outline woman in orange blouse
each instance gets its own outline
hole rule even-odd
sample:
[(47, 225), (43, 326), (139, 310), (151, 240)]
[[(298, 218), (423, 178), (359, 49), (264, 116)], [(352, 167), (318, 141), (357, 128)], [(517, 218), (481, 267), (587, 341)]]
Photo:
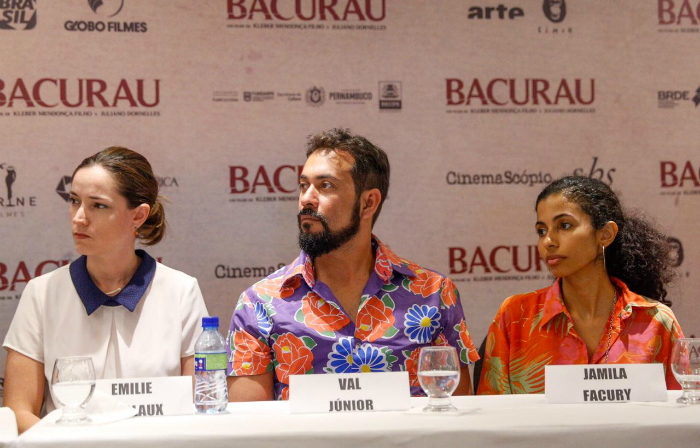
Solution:
[(681, 389), (671, 372), (670, 359), (674, 340), (684, 336), (666, 298), (665, 286), (674, 275), (666, 237), (644, 219), (624, 213), (618, 198), (605, 183), (588, 177), (568, 176), (553, 182), (542, 191), (536, 200), (538, 247), (539, 253), (556, 279), (552, 286), (536, 291), (509, 297), (501, 306), (488, 332), (481, 378), (478, 389), (478, 394), (539, 393), (544, 392), (544, 365), (552, 364), (663, 363), (668, 389)]

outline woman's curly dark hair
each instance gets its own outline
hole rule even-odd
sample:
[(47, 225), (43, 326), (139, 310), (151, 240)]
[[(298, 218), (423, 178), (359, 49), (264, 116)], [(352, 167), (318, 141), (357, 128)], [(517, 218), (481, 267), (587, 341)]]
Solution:
[(537, 198), (535, 208), (544, 199), (553, 194), (561, 194), (567, 199), (579, 205), (584, 212), (590, 217), (593, 227), (597, 230), (601, 228), (610, 220), (618, 225), (618, 233), (613, 243), (605, 249), (605, 258), (608, 274), (625, 282), (629, 289), (637, 294), (658, 300), (671, 307), (671, 301), (666, 300), (667, 291), (665, 287), (675, 276), (670, 255), (671, 250), (666, 236), (656, 229), (654, 225), (637, 212), (631, 213), (623, 209), (617, 196), (608, 185), (599, 180), (582, 176), (567, 176), (553, 182), (543, 189)]

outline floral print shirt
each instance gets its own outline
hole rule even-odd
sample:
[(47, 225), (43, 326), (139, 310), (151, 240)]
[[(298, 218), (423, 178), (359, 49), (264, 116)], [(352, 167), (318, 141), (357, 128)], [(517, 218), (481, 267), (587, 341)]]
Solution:
[(455, 347), (462, 366), (479, 359), (466, 326), (458, 292), (450, 279), (400, 258), (373, 236), (372, 243), (376, 259), (374, 269), (364, 289), (355, 325), (347, 315), (327, 285), (315, 279), (312, 262), (303, 251), (295, 261), (253, 285), (240, 296), (232, 317), (227, 339), (228, 353), (228, 374), (233, 376), (256, 375), (275, 371), (274, 390), (276, 399), (288, 399), (289, 376), (297, 374), (408, 371), (412, 395), (423, 394), (417, 379), (418, 354), (421, 347), (432, 345), (449, 345)]
[[(561, 297), (559, 278), (552, 286), (537, 291), (510, 297), (502, 304), (488, 332), (478, 394), (544, 393), (544, 367), (548, 364), (562, 365), (579, 364), (604, 364), (608, 341), (608, 326), (604, 331), (598, 346), (590, 361), (585, 343), (576, 333), (573, 321)], [(667, 389), (681, 389), (671, 370), (671, 355), (675, 339), (684, 337), (681, 328), (670, 308), (658, 302), (633, 293), (621, 280), (611, 278), (619, 296), (613, 314), (613, 325), (608, 360), (609, 364), (628, 363), (663, 363)]]

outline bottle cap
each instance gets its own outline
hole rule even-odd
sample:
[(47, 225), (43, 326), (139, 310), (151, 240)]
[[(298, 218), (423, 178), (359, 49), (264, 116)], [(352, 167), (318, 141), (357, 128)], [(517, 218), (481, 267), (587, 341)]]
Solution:
[(202, 320), (202, 327), (205, 328), (209, 328), (213, 327), (218, 328), (219, 326), (219, 320), (218, 316), (212, 316), (210, 317), (203, 317)]

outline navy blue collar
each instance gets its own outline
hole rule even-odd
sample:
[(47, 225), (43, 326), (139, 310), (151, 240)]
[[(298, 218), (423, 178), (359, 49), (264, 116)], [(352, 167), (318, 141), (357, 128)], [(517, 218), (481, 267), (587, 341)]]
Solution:
[(127, 285), (116, 295), (111, 297), (102, 292), (95, 284), (86, 268), (87, 256), (82, 256), (70, 264), (69, 268), (72, 281), (77, 292), (86, 309), (87, 314), (90, 315), (102, 305), (111, 306), (117, 306), (121, 305), (133, 312), (152, 281), (156, 270), (156, 261), (144, 251), (139, 249), (134, 252), (142, 259), (139, 266)]

